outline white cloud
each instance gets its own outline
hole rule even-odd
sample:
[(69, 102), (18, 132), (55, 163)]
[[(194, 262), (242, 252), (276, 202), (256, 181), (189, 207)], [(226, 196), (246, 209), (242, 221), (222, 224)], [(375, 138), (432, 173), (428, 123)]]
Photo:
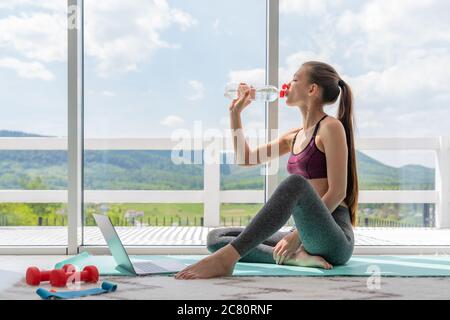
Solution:
[(398, 0), (394, 2), (386, 0), (380, 0), (376, 1), (370, 1), (365, 4), (359, 12), (354, 12), (347, 9), (339, 19), (339, 23), (337, 27), (343, 32), (347, 33), (356, 32), (361, 32), (365, 33), (378, 32), (393, 34), (399, 34), (401, 30), (412, 32), (412, 28), (417, 31), (427, 31), (433, 25), (427, 25), (426, 29), (419, 22), (420, 20), (425, 21), (429, 21), (430, 16), (426, 13), (436, 13), (435, 10), (439, 8), (439, 3), (433, 0)]
[(174, 115), (169, 115), (163, 120), (161, 122), (162, 125), (170, 127), (175, 127), (183, 123), (184, 123), (184, 119), (181, 118), (181, 117)]
[(355, 121), (358, 128), (367, 129), (373, 129), (382, 128), (383, 126), (381, 122), (382, 119), (379, 116), (379, 112), (376, 112), (372, 110), (362, 109), (357, 109), (355, 115)]
[[(96, 70), (99, 75), (105, 77), (116, 72), (124, 73), (138, 70), (140, 64), (147, 62), (156, 51), (163, 48), (177, 49), (181, 46), (162, 40), (159, 33), (175, 25), (184, 31), (198, 24), (197, 20), (184, 11), (169, 6), (166, 0), (134, 0), (130, 2), (125, 2), (118, 0), (95, 0), (85, 4), (85, 52), (88, 57), (92, 57), (96, 63)], [(56, 0), (41, 1), (21, 0), (1, 0), (0, 9), (15, 9), (12, 13), (0, 19), (0, 48), (12, 49), (27, 58), (43, 62), (65, 61), (67, 56), (67, 32), (66, 1)]]
[(395, 64), (380, 71), (370, 71), (362, 75), (352, 78), (352, 83), (361, 98), (369, 99), (374, 98), (381, 99), (400, 98), (407, 99), (411, 94), (433, 95), (436, 93), (447, 91), (450, 86), (450, 55), (448, 51), (443, 49), (437, 50), (421, 50), (417, 49), (407, 53), (402, 60)]
[(10, 69), (15, 71), (19, 77), (23, 78), (30, 79), (36, 78), (48, 81), (54, 79), (54, 74), (46, 69), (44, 65), (38, 62), (27, 62), (21, 61), (15, 58), (4, 58), (0, 60), (0, 68), (5, 68)]
[[(290, 78), (304, 60), (322, 60), (334, 66), (343, 79), (351, 85), (355, 96), (356, 128), (361, 128), (363, 136), (418, 136), (433, 135), (437, 132), (444, 134), (449, 132), (448, 121), (450, 111), (446, 108), (450, 103), (450, 96), (447, 91), (450, 86), (450, 46), (450, 24), (449, 20), (450, 2), (437, 0), (403, 0), (393, 1), (383, 0), (346, 3), (341, 1), (342, 7), (337, 10), (331, 10), (327, 1), (311, 2), (302, 0), (291, 2), (281, 1), (280, 9), (287, 13), (295, 13), (299, 15), (311, 13), (318, 22), (313, 27), (309, 28), (307, 37), (299, 37), (290, 41), (307, 40), (301, 44), (307, 51), (292, 54), (286, 59), (286, 63), (280, 70), (280, 82), (285, 77)], [(433, 122), (433, 126), (422, 125)]]
[(380, 0), (367, 2), (359, 12), (347, 10), (336, 20), (336, 27), (342, 36), (351, 44), (343, 53), (346, 57), (353, 56), (362, 58), (368, 68), (372, 68), (389, 66), (398, 61), (402, 60), (405, 52), (414, 48), (423, 48), (433, 46), (440, 42), (444, 43), (450, 41), (450, 25), (447, 14), (450, 10), (450, 2), (438, 0), (399, 0), (393, 1)]
[(88, 92), (87, 93), (91, 95), (101, 96), (106, 97), (113, 97), (117, 96), (116, 92), (109, 90), (94, 90), (90, 89), (86, 91)]
[(237, 70), (230, 71), (228, 75), (229, 82), (236, 83), (244, 82), (250, 85), (257, 86), (266, 84), (265, 83), (265, 69), (261, 68), (259, 69)]
[(213, 30), (214, 30), (216, 34), (220, 32), (219, 31), (220, 20), (216, 18), (213, 23)]
[(248, 121), (245, 125), (245, 130), (249, 133), (253, 134), (256, 133), (256, 134), (260, 131), (258, 130), (263, 130), (265, 129), (265, 125), (264, 122), (260, 121)]
[(409, 112), (401, 111), (394, 105), (393, 107), (377, 110), (372, 109), (368, 111), (364, 106), (355, 108), (356, 114), (356, 127), (360, 129), (364, 129), (360, 136), (393, 137), (435, 137), (438, 135), (449, 135), (448, 120), (450, 117), (450, 110), (447, 108), (437, 108), (432, 110), (425, 104), (421, 109), (415, 108)]
[[(450, 55), (447, 49), (435, 49), (421, 50), (417, 49), (406, 53), (402, 60), (380, 71), (370, 71), (364, 74), (349, 79), (355, 98), (355, 111), (358, 116), (356, 121), (357, 127), (363, 129), (363, 136), (435, 136), (437, 132), (444, 134), (449, 134), (448, 120), (450, 116), (448, 88), (450, 87)], [(432, 122), (432, 126), (425, 125)]]
[(224, 116), (222, 117), (221, 117), (219, 121), (219, 125), (223, 128), (229, 128), (230, 126), (230, 121), (229, 116)]
[(230, 36), (233, 34), (232, 31), (226, 30), (228, 31), (222, 29), (221, 27), (221, 23), (222, 23), (220, 19), (216, 18), (213, 22), (212, 25), (212, 29), (216, 35), (226, 34), (226, 35)]
[(265, 110), (263, 102), (258, 105), (256, 104), (254, 107), (253, 104), (245, 108), (246, 112), (245, 110), (246, 114), (247, 114), (254, 119), (258, 119), (260, 120), (265, 118)]
[(85, 6), (85, 26), (86, 54), (94, 58), (97, 63), (96, 69), (99, 75), (104, 77), (116, 72), (128, 72), (138, 70), (139, 65), (147, 61), (158, 50), (163, 48), (178, 49), (179, 45), (162, 40), (159, 33), (175, 24), (183, 31), (198, 24), (197, 20), (187, 13), (175, 8), (170, 8), (166, 0), (135, 0), (127, 3), (117, 0), (96, 0)]
[(283, 36), (285, 37), (281, 37), (279, 40), (280, 47), (289, 47), (290, 43), (293, 40), (288, 36)]
[(290, 81), (295, 73), (300, 68), (303, 63), (310, 61), (321, 61), (332, 65), (336, 70), (340, 74), (343, 67), (339, 63), (335, 62), (331, 56), (326, 53), (317, 53), (310, 51), (299, 51), (294, 53), (287, 56), (286, 58), (284, 67), (279, 67), (279, 79), (280, 83), (284, 83)]
[(281, 14), (294, 14), (306, 16), (319, 16), (324, 14), (328, 11), (330, 7), (334, 7), (340, 6), (341, 0), (281, 0), (279, 5)]
[(112, 91), (106, 90), (105, 90), (101, 92), (101, 96), (102, 95), (106, 97), (112, 97), (116, 96), (116, 93)]
[(190, 28), (196, 25), (197, 25), (198, 21), (192, 17), (192, 16), (187, 13), (175, 8), (171, 9), (170, 10), (171, 16), (174, 22), (179, 25), (180, 29), (183, 31), (185, 31)]
[(187, 98), (188, 100), (193, 101), (200, 100), (204, 98), (205, 88), (202, 82), (196, 80), (192, 80), (188, 82), (190, 86), (194, 92), (192, 95)]
[(43, 1), (27, 0), (1, 0), (0, 5), (0, 9), (8, 9), (10, 10), (18, 8), (16, 7), (29, 8), (39, 8), (46, 9), (54, 11), (59, 11), (65, 13), (67, 6), (67, 2), (59, 0), (47, 0)]
[(66, 57), (67, 38), (66, 35), (66, 18), (64, 14), (60, 13), (47, 13), (40, 12), (36, 13), (21, 13), (20, 16), (11, 15), (0, 20), (0, 48), (9, 48), (14, 50), (24, 57), (42, 62), (65, 61)]

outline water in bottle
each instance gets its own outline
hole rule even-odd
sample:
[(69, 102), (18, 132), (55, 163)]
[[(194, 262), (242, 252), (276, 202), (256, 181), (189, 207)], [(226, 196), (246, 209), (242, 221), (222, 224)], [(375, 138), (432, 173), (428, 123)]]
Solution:
[[(280, 91), (277, 87), (269, 85), (264, 85), (256, 87), (250, 86), (251, 89), (250, 94), (250, 100), (256, 101), (267, 102), (271, 102), (275, 101), (279, 97), (284, 97), (284, 89)], [(237, 99), (239, 96), (239, 89), (238, 91), (240, 85), (236, 83), (230, 83), (226, 85), (225, 92), (224, 96), (230, 99)]]

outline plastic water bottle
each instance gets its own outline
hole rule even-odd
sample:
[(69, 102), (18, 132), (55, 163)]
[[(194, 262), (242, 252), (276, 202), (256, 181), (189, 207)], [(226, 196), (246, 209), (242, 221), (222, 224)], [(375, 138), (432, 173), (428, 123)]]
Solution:
[[(279, 97), (284, 97), (285, 93), (284, 89), (280, 91), (277, 87), (269, 85), (264, 85), (256, 87), (250, 86), (251, 91), (250, 92), (250, 100), (255, 101), (267, 102), (271, 102), (275, 101)], [(237, 99), (239, 95), (238, 89), (240, 85), (236, 83), (230, 83), (226, 85), (225, 90), (224, 96), (230, 99)]]

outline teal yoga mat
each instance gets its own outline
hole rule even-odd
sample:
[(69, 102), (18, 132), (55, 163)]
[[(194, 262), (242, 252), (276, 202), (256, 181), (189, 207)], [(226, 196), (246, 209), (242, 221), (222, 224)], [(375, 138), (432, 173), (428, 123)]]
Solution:
[[(364, 256), (353, 256), (346, 265), (340, 266), (335, 266), (330, 270), (318, 268), (290, 266), (272, 264), (252, 263), (237, 263), (232, 276), (371, 276), (378, 273), (381, 276), (404, 277), (437, 277), (450, 276), (450, 256), (431, 256), (411, 255), (407, 256), (377, 255)], [(96, 265), (99, 270), (101, 275), (113, 275), (132, 276), (132, 274), (122, 272), (116, 269), (116, 264), (112, 256), (94, 256), (84, 251), (83, 253), (56, 264), (55, 268), (61, 268), (65, 263), (70, 263), (81, 269), (87, 265)], [(150, 255), (148, 256), (129, 256), (134, 261), (168, 259), (175, 259), (187, 265), (194, 263), (206, 256), (203, 255)]]

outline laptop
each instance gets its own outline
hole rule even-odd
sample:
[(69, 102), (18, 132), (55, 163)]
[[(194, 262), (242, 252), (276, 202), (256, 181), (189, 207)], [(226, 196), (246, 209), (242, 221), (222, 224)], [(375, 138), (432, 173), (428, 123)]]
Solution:
[(188, 264), (184, 264), (172, 259), (161, 259), (149, 261), (147, 260), (131, 261), (109, 217), (105, 215), (93, 214), (95, 220), (102, 233), (109, 248), (117, 264), (116, 269), (120, 270), (122, 269), (128, 272), (139, 276), (144, 275), (157, 274), (172, 273), (182, 271)]

